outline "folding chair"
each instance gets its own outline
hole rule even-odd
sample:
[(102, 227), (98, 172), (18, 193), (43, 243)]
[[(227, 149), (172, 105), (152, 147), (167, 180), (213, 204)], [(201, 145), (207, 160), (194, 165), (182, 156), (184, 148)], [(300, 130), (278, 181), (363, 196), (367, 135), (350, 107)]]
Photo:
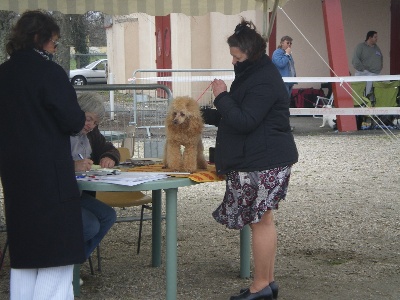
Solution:
[[(400, 81), (391, 81), (393, 82), (385, 81), (377, 81), (373, 83), (373, 93), (375, 100), (374, 107), (394, 107), (398, 106), (397, 100), (399, 89)], [(380, 123), (379, 126), (385, 125), (388, 126), (393, 126), (393, 122), (394, 116), (390, 115), (381, 115), (376, 118), (380, 121), (375, 123)]]
[[(117, 217), (116, 223), (125, 222), (130, 222), (139, 221), (139, 230), (137, 246), (137, 255), (140, 251), (141, 238), (143, 223), (143, 221), (152, 219), (152, 216), (146, 217), (144, 215), (144, 209), (152, 210), (152, 205), (148, 205), (152, 203), (152, 197), (145, 194), (141, 192), (96, 192), (96, 198), (112, 207), (126, 208), (131, 207), (137, 206), (141, 206), (140, 217), (136, 216), (128, 216), (124, 217), (120, 216)], [(130, 158), (131, 158), (129, 149), (125, 148), (117, 148), (120, 153), (120, 160), (121, 162), (125, 161)], [(98, 270), (101, 271), (101, 265), (100, 244), (97, 248)], [(93, 275), (91, 259), (89, 259), (90, 268)]]
[[(366, 89), (366, 82), (351, 82), (350, 84), (351, 90), (351, 94), (353, 101), (354, 108), (355, 107), (370, 107), (373, 105), (372, 104), (369, 98), (365, 95)], [(362, 115), (355, 115), (358, 130), (362, 129), (366, 129), (370, 128), (371, 124), (369, 117), (366, 117)]]
[[(317, 99), (315, 105), (316, 108), (321, 108), (325, 105), (329, 105), (333, 107), (334, 99), (333, 93), (331, 93), (331, 96), (329, 98), (320, 96), (317, 96)], [(323, 116), (321, 115), (313, 115), (314, 118), (323, 118)]]
[(352, 95), (354, 107), (366, 107), (364, 106), (371, 107), (371, 103), (370, 99), (365, 95), (366, 86), (366, 82), (351, 82), (350, 85), (352, 89)]
[(373, 83), (373, 92), (375, 99), (375, 107), (396, 107), (397, 105), (397, 97), (399, 89), (400, 83), (400, 81), (384, 82), (380, 82), (376, 81), (374, 82)]

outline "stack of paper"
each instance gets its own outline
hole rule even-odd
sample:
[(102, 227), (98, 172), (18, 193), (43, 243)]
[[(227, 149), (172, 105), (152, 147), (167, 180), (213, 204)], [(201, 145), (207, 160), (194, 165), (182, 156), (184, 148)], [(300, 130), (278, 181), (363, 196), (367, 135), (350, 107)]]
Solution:
[(168, 177), (168, 175), (159, 173), (147, 172), (122, 172), (116, 175), (102, 176), (87, 176), (83, 178), (79, 178), (76, 180), (85, 181), (93, 181), (98, 182), (115, 184), (128, 186), (132, 186), (140, 184), (157, 180), (164, 179)]

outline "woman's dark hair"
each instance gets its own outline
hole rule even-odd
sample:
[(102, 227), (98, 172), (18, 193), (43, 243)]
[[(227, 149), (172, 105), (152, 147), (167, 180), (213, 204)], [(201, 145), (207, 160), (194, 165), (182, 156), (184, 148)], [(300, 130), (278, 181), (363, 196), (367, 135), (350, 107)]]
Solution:
[(15, 25), (12, 29), (6, 48), (7, 53), (11, 55), (15, 51), (23, 49), (27, 49), (34, 48), (42, 50), (44, 44), (51, 39), (54, 34), (60, 36), (60, 29), (56, 22), (50, 14), (41, 10), (35, 10), (33, 11), (27, 11), (23, 13)]
[(250, 21), (246, 21), (243, 17), (241, 21), (236, 27), (234, 32), (227, 40), (229, 47), (235, 47), (239, 48), (242, 52), (246, 54), (248, 58), (248, 60), (252, 62), (258, 60), (262, 55), (266, 53), (266, 41), (257, 31), (255, 25)]
[(374, 35), (378, 33), (375, 31), (369, 31), (366, 36), (365, 42), (366, 41), (370, 38), (374, 36)]

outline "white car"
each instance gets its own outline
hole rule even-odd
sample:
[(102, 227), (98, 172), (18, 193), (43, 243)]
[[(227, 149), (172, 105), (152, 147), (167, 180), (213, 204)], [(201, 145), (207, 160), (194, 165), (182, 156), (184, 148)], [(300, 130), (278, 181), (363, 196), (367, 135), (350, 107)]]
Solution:
[(84, 67), (79, 69), (70, 70), (69, 79), (73, 85), (77, 85), (96, 84), (96, 83), (103, 84), (107, 84), (107, 78), (106, 74), (107, 70), (107, 59), (102, 59), (95, 61)]

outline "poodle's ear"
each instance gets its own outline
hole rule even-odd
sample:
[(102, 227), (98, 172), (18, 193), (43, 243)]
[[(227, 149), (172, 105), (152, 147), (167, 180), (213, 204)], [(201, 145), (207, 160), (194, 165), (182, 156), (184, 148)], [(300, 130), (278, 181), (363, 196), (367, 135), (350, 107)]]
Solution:
[(198, 117), (201, 116), (200, 107), (198, 103), (193, 99), (190, 100), (190, 101), (186, 103), (186, 108), (189, 113), (190, 111), (190, 115), (194, 117)]
[(173, 111), (172, 109), (168, 109), (165, 120), (165, 124), (167, 127), (170, 123), (171, 125), (171, 123), (173, 119)]
[(194, 132), (201, 133), (204, 127), (203, 119), (202, 119), (201, 115), (194, 115), (190, 117), (190, 121), (189, 124), (190, 131), (194, 133)]

